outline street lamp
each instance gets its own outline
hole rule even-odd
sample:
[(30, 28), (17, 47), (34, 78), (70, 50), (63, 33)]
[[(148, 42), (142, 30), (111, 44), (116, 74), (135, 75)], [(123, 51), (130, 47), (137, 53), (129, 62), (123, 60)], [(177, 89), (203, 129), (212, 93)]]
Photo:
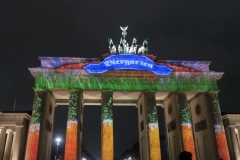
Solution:
[(57, 146), (57, 156), (58, 154), (58, 147), (61, 140), (60, 138), (56, 138)]

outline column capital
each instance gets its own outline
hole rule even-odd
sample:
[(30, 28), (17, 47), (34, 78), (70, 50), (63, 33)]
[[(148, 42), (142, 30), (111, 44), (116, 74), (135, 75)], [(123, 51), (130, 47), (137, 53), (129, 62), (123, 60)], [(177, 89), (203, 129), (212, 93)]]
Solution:
[(240, 129), (240, 126), (236, 126), (236, 129)]
[(221, 91), (220, 90), (216, 90), (214, 91), (209, 91), (206, 93), (213, 94), (217, 94)]
[(69, 92), (82, 92), (82, 90), (78, 89), (69, 89)]
[(7, 129), (6, 132), (8, 134), (13, 133), (13, 131), (9, 129)]
[(237, 126), (231, 125), (227, 127), (230, 129), (234, 129), (235, 132), (237, 130), (235, 129), (239, 129), (235, 127)]
[(23, 128), (25, 126), (21, 125), (17, 125), (14, 127), (19, 128)]
[(3, 126), (0, 126), (0, 130), (5, 129), (7, 128)]
[(44, 93), (49, 91), (46, 89), (33, 89), (35, 93), (35, 94), (39, 94)]

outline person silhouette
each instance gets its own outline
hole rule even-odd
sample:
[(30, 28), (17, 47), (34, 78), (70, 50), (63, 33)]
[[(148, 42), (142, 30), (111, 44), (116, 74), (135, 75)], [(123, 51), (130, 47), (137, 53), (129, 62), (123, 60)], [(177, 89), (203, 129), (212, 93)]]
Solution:
[(187, 151), (182, 151), (179, 155), (179, 160), (192, 160), (192, 153)]

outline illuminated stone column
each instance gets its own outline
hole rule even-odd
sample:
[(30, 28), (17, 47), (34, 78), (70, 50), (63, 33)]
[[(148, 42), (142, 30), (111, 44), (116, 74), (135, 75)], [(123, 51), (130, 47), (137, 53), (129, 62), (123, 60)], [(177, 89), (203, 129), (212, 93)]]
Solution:
[(238, 135), (237, 133), (238, 138), (237, 136), (238, 142), (240, 142), (240, 130), (239, 126), (236, 126), (236, 128)]
[[(236, 129), (238, 130), (238, 142), (239, 142), (239, 144), (240, 144), (240, 127), (238, 126)], [(239, 145), (240, 146), (240, 145)]]
[[(237, 151), (237, 156), (239, 160), (240, 158), (240, 129), (238, 125), (235, 130), (237, 133), (237, 139), (236, 137), (238, 146), (236, 153)], [(230, 153), (230, 148), (229, 151)], [(226, 136), (227, 138), (227, 135)], [(231, 155), (230, 156), (231, 158)]]
[[(211, 104), (213, 112), (214, 120), (214, 126), (216, 139), (217, 143), (218, 153), (219, 157), (224, 159), (225, 160), (230, 160), (228, 145), (227, 143), (226, 136), (223, 124), (222, 116), (221, 115), (221, 111), (219, 103), (218, 96), (216, 93), (211, 93), (213, 94), (207, 94), (207, 97)], [(236, 137), (236, 134), (235, 135)]]
[(78, 106), (78, 117), (77, 115), (78, 119), (78, 140), (77, 144), (78, 142), (77, 147), (77, 160), (82, 158), (81, 155), (82, 157), (81, 153), (82, 149), (82, 135), (83, 119), (83, 112), (84, 102), (84, 98), (82, 92), (77, 93), (79, 94), (78, 98), (79, 97), (78, 103), (79, 101)]
[(12, 146), (11, 157), (10, 159), (16, 160), (19, 159), (19, 155), (20, 147), (21, 138), (22, 132), (21, 134), (22, 130), (22, 127), (16, 127), (16, 131), (12, 134), (14, 134), (13, 142)]
[(184, 148), (183, 145), (182, 140), (183, 142), (182, 135), (182, 130), (180, 113), (179, 106), (178, 98), (177, 93), (171, 93), (164, 99), (163, 103), (164, 107), (164, 116), (165, 120), (166, 134), (168, 149), (168, 159), (171, 160), (178, 160), (178, 156), (179, 154), (183, 149)]
[(229, 128), (231, 135), (231, 139), (233, 150), (235, 155), (235, 159), (237, 160), (240, 159), (239, 150), (240, 149), (239, 146), (239, 142), (237, 136), (238, 136), (236, 132), (237, 129), (234, 127), (229, 127)]
[(196, 154), (198, 159), (210, 160), (217, 159), (219, 158), (217, 145), (214, 127), (214, 114), (212, 108), (212, 103), (210, 99), (208, 102), (207, 94), (203, 93), (198, 93), (190, 99), (188, 100), (190, 109), (192, 122), (194, 127), (193, 128), (195, 143)]
[(83, 99), (82, 92), (77, 91), (74, 91), (70, 92), (69, 104), (68, 117), (66, 134), (65, 149), (64, 160), (76, 160), (81, 158), (81, 154), (82, 136), (82, 132), (81, 128), (82, 120), (82, 115)]
[(0, 159), (3, 159), (4, 151), (5, 144), (6, 134), (6, 128), (2, 127), (0, 127)]
[(26, 148), (25, 160), (37, 160), (38, 150), (39, 139), (40, 129), (41, 114), (42, 106), (42, 96), (41, 92), (36, 92), (35, 94), (34, 103), (33, 101), (32, 118), (29, 127), (29, 129)]
[(13, 139), (13, 132), (9, 130), (7, 132), (7, 136), (5, 148), (4, 153), (3, 160), (9, 160), (10, 158), (11, 151)]
[(50, 159), (51, 147), (53, 128), (53, 124), (54, 114), (56, 103), (55, 105), (55, 100), (51, 93), (46, 91), (35, 91), (35, 97), (33, 105), (32, 116), (31, 122), (30, 122), (26, 149), (25, 160), (35, 160)]
[(101, 160), (113, 160), (114, 158), (114, 151), (113, 134), (113, 114), (112, 110), (113, 100), (113, 93), (111, 92), (106, 91), (102, 91), (102, 117), (101, 136)]
[(160, 140), (158, 123), (156, 105), (155, 97), (155, 93), (142, 93), (138, 99), (137, 105), (138, 109), (138, 113), (139, 131), (139, 145), (140, 155), (141, 159), (148, 160), (154, 160), (156, 159), (161, 160)]
[(168, 151), (169, 159), (172, 160), (177, 160), (178, 156), (181, 151), (187, 151), (192, 153), (192, 160), (196, 160), (195, 142), (194, 139), (193, 134), (193, 130), (190, 113), (188, 103), (187, 97), (186, 93), (176, 92), (175, 93), (171, 93), (165, 98), (164, 103), (164, 113), (166, 129), (166, 133), (168, 144)]
[[(197, 94), (189, 100), (191, 114), (192, 116), (192, 121), (194, 125), (194, 133), (195, 143), (198, 159), (203, 159), (210, 160), (215, 159), (222, 158), (225, 160), (230, 160), (229, 151), (222, 119), (220, 106), (219, 104), (218, 97), (217, 93), (210, 92), (208, 93), (199, 93)], [(212, 148), (210, 149), (207, 148)]]
[(159, 131), (158, 120), (155, 96), (155, 93), (147, 93), (146, 95), (145, 93), (146, 99), (145, 109), (146, 107), (148, 111), (148, 127), (147, 129), (148, 135), (149, 155), (149, 159), (152, 160), (161, 160), (161, 155), (160, 140)]
[(191, 120), (190, 113), (188, 108), (188, 104), (187, 97), (185, 93), (178, 93), (176, 96), (178, 103), (178, 107), (180, 115), (181, 127), (182, 136), (183, 150), (187, 151), (192, 153), (193, 157), (192, 156), (192, 160), (196, 160), (195, 144), (194, 140)]
[(228, 147), (230, 158), (232, 160), (232, 159), (236, 160), (240, 159), (240, 139), (239, 135), (240, 131), (239, 128), (239, 124), (240, 118), (238, 114), (226, 114), (222, 116), (225, 131)]

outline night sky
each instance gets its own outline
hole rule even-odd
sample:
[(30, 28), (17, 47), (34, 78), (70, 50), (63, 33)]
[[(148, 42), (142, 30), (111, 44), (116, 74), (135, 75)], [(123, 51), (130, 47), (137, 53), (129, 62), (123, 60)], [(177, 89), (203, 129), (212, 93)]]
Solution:
[[(12, 111), (15, 98), (16, 100), (16, 111), (32, 110), (34, 80), (27, 68), (32, 67), (36, 67), (40, 66), (39, 56), (100, 58), (102, 54), (108, 52), (108, 37), (112, 38), (114, 43), (118, 45), (121, 35), (121, 31), (119, 26), (129, 26), (127, 30), (128, 34), (126, 37), (128, 43), (132, 43), (132, 38), (136, 36), (140, 45), (145, 38), (149, 38), (149, 52), (157, 56), (157, 59), (164, 60), (188, 60), (211, 61), (210, 70), (221, 72), (226, 72), (218, 82), (220, 91), (219, 95), (220, 103), (223, 112), (240, 113), (239, 101), (240, 93), (240, 70), (240, 0), (234, 0), (229, 1), (223, 0), (203, 0), (199, 1), (185, 0), (164, 0), (152, 1), (126, 0), (118, 1), (114, 0), (96, 1), (88, 0), (84, 1), (76, 0), (0, 0), (0, 54), (1, 60), (0, 67), (1, 71), (0, 82), (0, 110), (5, 111)], [(126, 149), (131, 148), (132, 144), (138, 140), (137, 133), (137, 115), (136, 108), (132, 107), (114, 107), (115, 152), (115, 157), (119, 156)], [(100, 107), (94, 106), (89, 106), (84, 109), (84, 117), (83, 130), (85, 129), (83, 142), (85, 147), (91, 154), (97, 158), (100, 156)], [(66, 122), (59, 122), (66, 117), (65, 112), (68, 107), (57, 107), (58, 116), (55, 129), (59, 126), (64, 126)], [(63, 134), (62, 129), (58, 128), (58, 132), (55, 130), (54, 134)]]

